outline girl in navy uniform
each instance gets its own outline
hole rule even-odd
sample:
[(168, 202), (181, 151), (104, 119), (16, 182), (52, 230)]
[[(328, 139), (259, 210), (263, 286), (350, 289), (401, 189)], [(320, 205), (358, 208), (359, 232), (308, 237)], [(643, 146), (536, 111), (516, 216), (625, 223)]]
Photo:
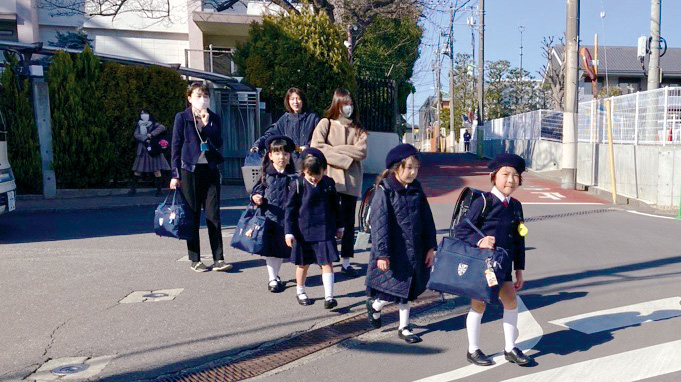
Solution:
[(290, 258), (290, 249), (286, 244), (284, 230), (285, 207), (288, 200), (289, 185), (297, 178), (294, 165), (291, 156), (296, 147), (293, 140), (285, 136), (271, 136), (266, 141), (267, 154), (263, 160), (261, 178), (253, 189), (251, 197), (254, 203), (260, 206), (263, 210), (267, 219), (271, 221), (265, 234), (265, 241), (267, 248), (264, 253), (269, 278), (268, 289), (274, 293), (282, 292), (285, 288), (279, 276), (279, 272), (284, 259)]
[(392, 149), (388, 154), (386, 160), (386, 170), (377, 177), (375, 192), (372, 198), (370, 220), (372, 245), (366, 280), (368, 299), (366, 304), (369, 321), (373, 327), (378, 328), (382, 325), (380, 311), (387, 304), (391, 302), (399, 304), (399, 312), (400, 322), (397, 335), (409, 343), (421, 342), (421, 338), (413, 333), (409, 321), (410, 303), (426, 290), (436, 246), (436, 229), (429, 205), (419, 182), (415, 179), (418, 173), (420, 162), (417, 148), (407, 144), (401, 144)]
[[(532, 360), (514, 345), (518, 335), (517, 323), (518, 315), (516, 293), (523, 285), (523, 270), (525, 266), (525, 249), (524, 236), (527, 230), (522, 221), (522, 204), (510, 196), (522, 183), (522, 173), (525, 169), (525, 161), (519, 156), (512, 154), (500, 154), (489, 163), (490, 177), (493, 187), (490, 193), (473, 201), (466, 216), (472, 222), (487, 236), (481, 237), (465, 220), (455, 227), (456, 237), (474, 246), (492, 249), (496, 246), (506, 249), (513, 260), (515, 272), (515, 282), (513, 282), (512, 271), (509, 267), (502, 284), (499, 295), (504, 308), (503, 317), (503, 327), (505, 342), (505, 359), (523, 366)], [(475, 365), (488, 366), (493, 362), (479, 349), (479, 341), (481, 321), (485, 308), (484, 301), (472, 299), (466, 323), (469, 345), (466, 359)], [(491, 205), (485, 206), (485, 199), (492, 201)], [(485, 220), (481, 219), (484, 214), (483, 209), (487, 210)]]
[(322, 267), (322, 278), (325, 294), (324, 308), (331, 309), (337, 306), (337, 302), (333, 297), (333, 287), (334, 281), (333, 262), (338, 260), (336, 237), (340, 239), (343, 235), (343, 227), (339, 212), (339, 203), (334, 180), (323, 174), (327, 166), (326, 160), (321, 151), (315, 148), (307, 148), (302, 155), (302, 176), (291, 184), (289, 200), (286, 207), (285, 230), (286, 244), (292, 247), (291, 260), (298, 266), (296, 272), (297, 300), (300, 305), (309, 305), (313, 303), (305, 293), (305, 282), (309, 265), (315, 263)]

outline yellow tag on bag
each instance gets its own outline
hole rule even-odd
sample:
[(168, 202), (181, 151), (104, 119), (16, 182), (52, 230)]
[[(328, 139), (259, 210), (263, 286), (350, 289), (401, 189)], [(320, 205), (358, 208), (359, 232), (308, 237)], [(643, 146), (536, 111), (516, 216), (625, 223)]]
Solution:
[(493, 287), (497, 285), (498, 285), (498, 281), (494, 272), (490, 269), (486, 269), (484, 273), (489, 287)]
[(528, 227), (523, 223), (525, 222), (520, 222), (520, 224), (518, 226), (518, 231), (521, 237), (522, 235), (523, 237), (527, 235), (529, 230), (528, 231)]

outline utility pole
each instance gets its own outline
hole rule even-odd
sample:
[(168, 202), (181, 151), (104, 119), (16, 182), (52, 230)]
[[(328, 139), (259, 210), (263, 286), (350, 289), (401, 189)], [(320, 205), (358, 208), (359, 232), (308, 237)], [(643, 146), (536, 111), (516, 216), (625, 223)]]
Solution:
[(660, 74), (659, 64), (660, 52), (660, 34), (661, 12), (661, 0), (651, 0), (651, 10), (650, 33), (650, 54), (648, 70), (648, 75), (647, 90), (650, 90), (659, 88)]
[(449, 88), (450, 100), (449, 104), (450, 112), (450, 119), (449, 128), (450, 134), (456, 135), (454, 131), (454, 94), (455, 96), (454, 87), (454, 73), (455, 65), (453, 26), (455, 14), (454, 6), (452, 3), (450, 11), (450, 20), (449, 43), (450, 69), (449, 74)]
[(577, 138), (578, 74), (579, 27), (580, 4), (580, 0), (567, 0), (566, 14), (566, 62), (564, 108), (562, 144), (561, 187), (564, 189), (576, 189), (577, 145)]
[(435, 147), (436, 145), (434, 152), (439, 152), (439, 141), (441, 122), (440, 116), (441, 108), (441, 94), (440, 71), (440, 58), (441, 54), (440, 45), (440, 37), (438, 37), (438, 44), (435, 59), (434, 65), (436, 86), (436, 118), (437, 124), (433, 128)]
[(525, 31), (525, 27), (521, 24), (518, 29), (520, 33), (520, 67), (521, 78), (524, 78), (523, 71), (523, 32)]
[(484, 12), (484, 0), (480, 0), (479, 11), (479, 38), (478, 61), (479, 68), (478, 69), (477, 87), (478, 97), (478, 126), (482, 126), (484, 113)]

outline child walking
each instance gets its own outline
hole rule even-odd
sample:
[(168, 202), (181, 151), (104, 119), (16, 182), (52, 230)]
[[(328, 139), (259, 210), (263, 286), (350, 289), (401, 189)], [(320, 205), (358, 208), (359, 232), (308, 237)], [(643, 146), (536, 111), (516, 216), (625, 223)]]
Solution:
[(269, 279), (268, 290), (273, 293), (282, 292), (285, 288), (279, 276), (279, 272), (284, 259), (290, 258), (290, 248), (286, 245), (284, 229), (285, 207), (288, 200), (289, 185), (297, 179), (294, 165), (291, 159), (292, 153), (295, 149), (295, 143), (287, 136), (272, 136), (265, 141), (267, 153), (263, 160), (261, 178), (253, 189), (251, 197), (254, 203), (262, 208), (267, 219), (271, 221), (264, 237), (267, 247), (264, 252)]
[(381, 309), (390, 302), (399, 304), (399, 318), (398, 337), (409, 343), (421, 342), (421, 338), (413, 332), (409, 322), (410, 303), (425, 291), (433, 261), (436, 244), (436, 229), (429, 205), (420, 184), (416, 179), (420, 165), (419, 152), (413, 145), (401, 144), (392, 149), (386, 156), (386, 170), (377, 177), (375, 190), (372, 198), (370, 220), (372, 245), (366, 280), (368, 299), (366, 304), (369, 321), (374, 328), (382, 327)]
[(309, 265), (315, 263), (321, 267), (325, 298), (324, 309), (331, 309), (337, 306), (337, 302), (333, 297), (333, 287), (334, 281), (333, 262), (338, 260), (336, 237), (340, 239), (343, 235), (342, 222), (340, 218), (338, 197), (335, 187), (335, 182), (324, 174), (327, 164), (324, 154), (316, 148), (307, 148), (302, 155), (302, 176), (291, 185), (289, 200), (286, 209), (285, 239), (288, 246), (292, 247), (291, 259), (297, 266), (296, 274), (297, 294), (296, 298), (299, 304), (306, 306), (312, 304), (305, 291), (305, 282)]
[[(525, 266), (525, 247), (524, 236), (527, 232), (522, 220), (522, 204), (510, 196), (522, 183), (522, 173), (525, 169), (525, 161), (519, 156), (512, 154), (500, 154), (489, 163), (490, 179), (493, 186), (491, 192), (483, 198), (477, 198), (471, 205), (466, 217), (478, 227), (486, 236), (482, 237), (466, 222), (459, 223), (455, 229), (456, 237), (474, 246), (492, 249), (496, 246), (506, 249), (513, 260), (515, 271), (515, 282), (513, 282), (512, 271), (509, 267), (502, 284), (499, 295), (504, 308), (503, 315), (503, 329), (505, 341), (505, 360), (524, 366), (532, 361), (515, 345), (518, 334), (517, 324), (518, 316), (516, 293), (523, 285), (523, 270)], [(471, 299), (471, 309), (467, 316), (466, 323), (469, 345), (468, 344), (467, 360), (475, 365), (486, 366), (492, 365), (492, 361), (480, 350), (479, 343), (481, 322), (485, 307), (485, 301)], [(487, 210), (486, 218), (482, 221), (483, 209)], [(485, 207), (484, 198), (493, 202)]]

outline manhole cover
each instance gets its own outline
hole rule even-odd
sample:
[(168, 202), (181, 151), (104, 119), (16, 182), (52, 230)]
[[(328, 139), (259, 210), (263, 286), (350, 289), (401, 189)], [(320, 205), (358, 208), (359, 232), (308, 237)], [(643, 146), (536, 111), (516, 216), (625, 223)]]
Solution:
[(170, 296), (166, 293), (151, 293), (143, 295), (144, 298), (159, 298), (166, 297)]
[(52, 373), (58, 375), (66, 375), (78, 373), (86, 370), (89, 368), (89, 364), (80, 363), (73, 364), (69, 364), (61, 366), (51, 370)]

